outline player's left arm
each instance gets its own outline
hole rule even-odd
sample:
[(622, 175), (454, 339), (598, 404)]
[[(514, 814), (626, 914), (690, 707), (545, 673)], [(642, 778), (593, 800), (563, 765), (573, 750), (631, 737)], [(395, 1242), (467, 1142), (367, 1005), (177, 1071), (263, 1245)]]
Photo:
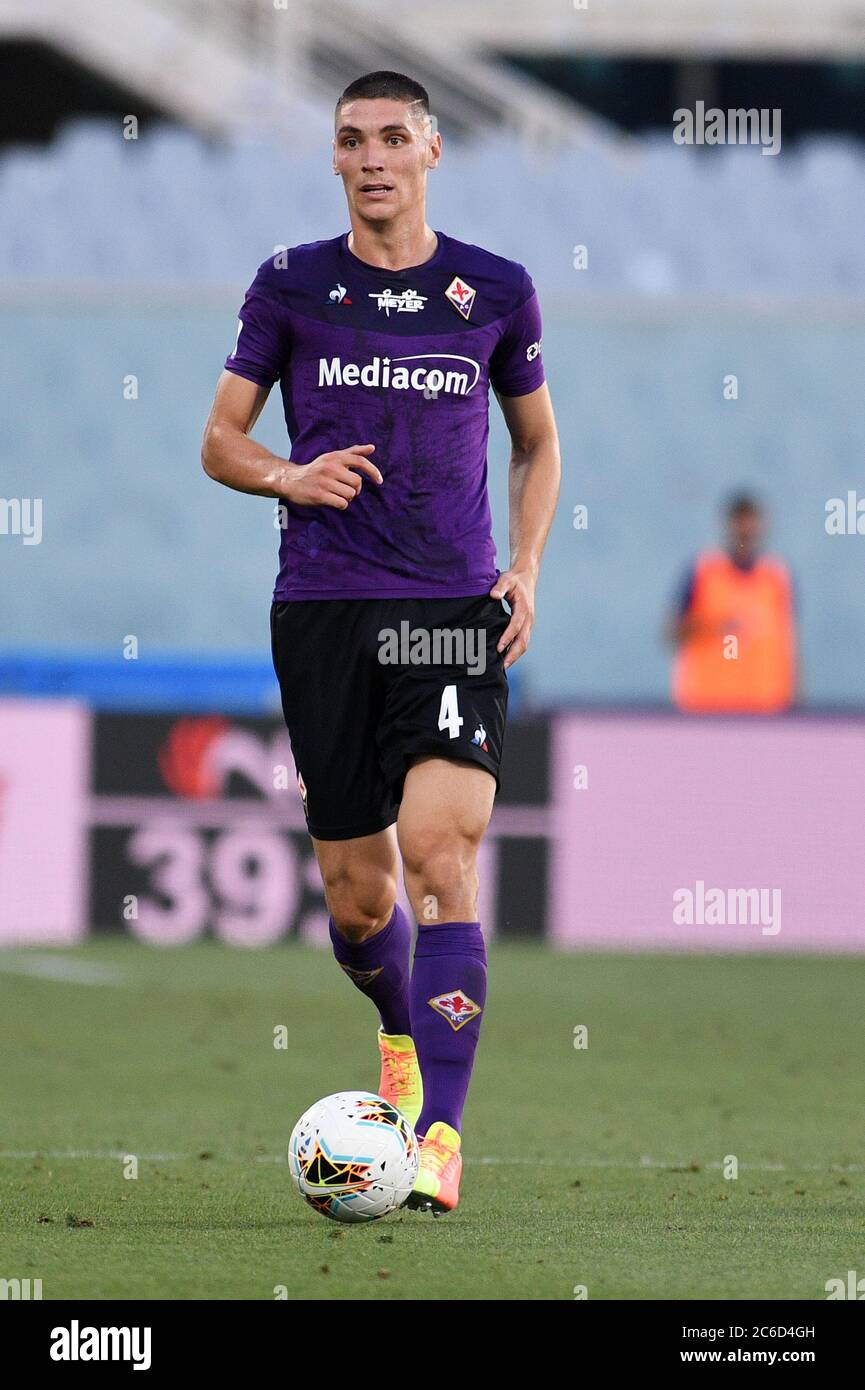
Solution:
[(561, 471), (559, 441), (548, 387), (546, 383), (524, 395), (508, 397), (496, 393), (511, 439), (511, 453), (509, 469), (509, 517), (510, 563), (490, 592), (492, 597), (507, 600), (511, 610), (510, 621), (498, 644), (498, 651), (508, 648), (504, 663), (506, 668), (514, 664), (528, 648), (535, 612), (535, 591), (542, 555), (558, 499)]

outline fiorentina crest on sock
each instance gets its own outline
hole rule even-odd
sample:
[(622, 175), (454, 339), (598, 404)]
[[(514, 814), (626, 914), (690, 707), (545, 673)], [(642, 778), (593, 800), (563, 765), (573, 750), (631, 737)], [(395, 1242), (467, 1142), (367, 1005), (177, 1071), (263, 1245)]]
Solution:
[(339, 963), (342, 970), (361, 988), (371, 983), (382, 971), (384, 967), (377, 967), (366, 971), (354, 968), (340, 962)]
[(482, 1012), (481, 1006), (476, 1003), (460, 988), (427, 1000), (430, 1006), (445, 1017), (455, 1031), (459, 1030), (463, 1025)]

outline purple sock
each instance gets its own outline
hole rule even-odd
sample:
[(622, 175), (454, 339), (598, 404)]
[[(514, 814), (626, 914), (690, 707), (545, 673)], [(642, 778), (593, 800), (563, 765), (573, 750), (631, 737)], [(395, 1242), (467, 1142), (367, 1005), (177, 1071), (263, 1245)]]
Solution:
[(486, 995), (486, 950), (479, 923), (419, 924), (410, 988), (412, 1031), (423, 1079), (424, 1104), (415, 1129), (422, 1137), (433, 1122), (443, 1121), (460, 1132), (463, 1108), (472, 1070)]
[(337, 931), (332, 918), (329, 919), (329, 929), (335, 957), (340, 966), (361, 992), (371, 999), (379, 1011), (383, 1030), (389, 1034), (410, 1034), (409, 982), (411, 927), (400, 906), (396, 903), (390, 922), (375, 935), (360, 943), (351, 943)]

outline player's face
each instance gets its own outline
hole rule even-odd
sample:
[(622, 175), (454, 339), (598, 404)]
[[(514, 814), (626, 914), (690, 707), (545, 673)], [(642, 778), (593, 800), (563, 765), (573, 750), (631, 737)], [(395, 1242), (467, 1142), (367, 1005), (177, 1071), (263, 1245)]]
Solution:
[(430, 118), (414, 105), (386, 99), (359, 99), (344, 104), (337, 113), (333, 168), (342, 178), (351, 214), (371, 222), (387, 222), (423, 204), (427, 171), (438, 163), (442, 140), (438, 133), (432, 134)]

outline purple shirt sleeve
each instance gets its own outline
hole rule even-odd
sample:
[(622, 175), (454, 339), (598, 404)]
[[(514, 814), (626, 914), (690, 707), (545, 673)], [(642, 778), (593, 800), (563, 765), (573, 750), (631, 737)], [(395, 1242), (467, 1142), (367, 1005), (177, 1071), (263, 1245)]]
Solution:
[(545, 376), (541, 353), (542, 324), (538, 297), (527, 275), (529, 297), (504, 320), (502, 334), (490, 358), (490, 383), (501, 396), (512, 397), (524, 395), (536, 390), (545, 382)]
[(238, 316), (238, 329), (234, 349), (225, 362), (225, 369), (267, 388), (271, 388), (280, 375), (288, 354), (288, 346), (285, 340), (285, 330), (281, 323), (277, 305), (262, 289), (260, 273), (248, 290)]

